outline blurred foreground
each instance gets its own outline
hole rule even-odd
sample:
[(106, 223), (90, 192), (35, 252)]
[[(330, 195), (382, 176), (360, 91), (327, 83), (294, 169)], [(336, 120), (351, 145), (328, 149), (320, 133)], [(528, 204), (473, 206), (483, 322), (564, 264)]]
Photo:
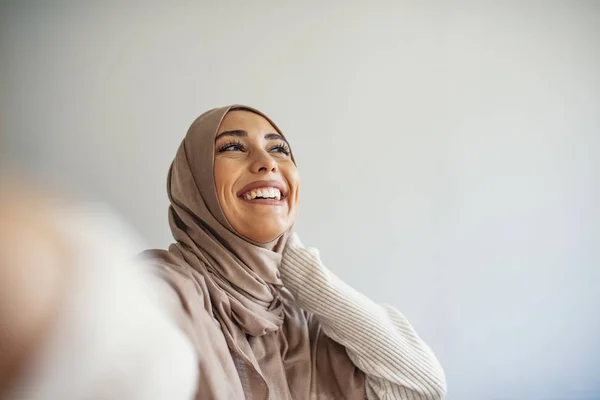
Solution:
[(129, 227), (104, 206), (75, 204), (21, 181), (3, 179), (0, 185), (0, 399), (188, 399), (194, 396), (196, 376), (195, 357), (190, 344), (176, 325), (174, 317), (176, 299), (168, 286), (153, 275), (150, 268), (133, 260), (139, 241)]

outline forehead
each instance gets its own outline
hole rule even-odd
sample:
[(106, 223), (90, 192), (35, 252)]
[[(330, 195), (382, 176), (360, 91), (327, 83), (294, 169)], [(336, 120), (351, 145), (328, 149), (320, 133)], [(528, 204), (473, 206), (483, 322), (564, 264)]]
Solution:
[(234, 110), (227, 113), (218, 129), (217, 134), (227, 131), (234, 130), (245, 130), (248, 134), (259, 133), (275, 133), (277, 131), (267, 119), (253, 112), (244, 110)]

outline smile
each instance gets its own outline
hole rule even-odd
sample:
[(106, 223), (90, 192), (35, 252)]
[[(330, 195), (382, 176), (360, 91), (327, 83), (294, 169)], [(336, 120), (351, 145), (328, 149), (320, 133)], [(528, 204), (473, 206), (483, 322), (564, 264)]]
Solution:
[(259, 203), (275, 205), (283, 203), (283, 200), (286, 196), (285, 186), (279, 182), (274, 180), (270, 181), (259, 181), (253, 182), (247, 185), (241, 190), (238, 193), (238, 197), (243, 200), (254, 203)]
[(278, 188), (270, 187), (263, 188), (258, 188), (245, 193), (241, 196), (246, 200), (265, 199), (280, 200), (282, 196), (281, 192)]

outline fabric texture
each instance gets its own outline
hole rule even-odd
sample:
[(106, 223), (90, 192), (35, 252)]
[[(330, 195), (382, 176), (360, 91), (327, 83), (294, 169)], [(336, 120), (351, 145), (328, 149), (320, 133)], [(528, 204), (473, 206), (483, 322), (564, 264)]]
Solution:
[(430, 348), (421, 340), (407, 319), (397, 310), (390, 306), (381, 306), (375, 303), (343, 282), (322, 264), (318, 252), (314, 249), (306, 249), (294, 234), (287, 243), (280, 270), (285, 287), (293, 293), (296, 301), (301, 308), (312, 314), (318, 319), (325, 334), (345, 347), (346, 351), (355, 365), (366, 374), (367, 394), (368, 399), (409, 399), (413, 400), (440, 399), (446, 395), (446, 382), (444, 372)]

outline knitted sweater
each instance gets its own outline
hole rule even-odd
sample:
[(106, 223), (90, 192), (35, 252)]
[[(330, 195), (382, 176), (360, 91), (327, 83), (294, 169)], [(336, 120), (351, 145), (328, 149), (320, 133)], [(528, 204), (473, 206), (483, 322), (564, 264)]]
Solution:
[(442, 399), (446, 392), (446, 384), (443, 370), (431, 350), (419, 337), (406, 318), (397, 310), (388, 306), (380, 306), (346, 284), (323, 266), (316, 250), (304, 248), (295, 235), (290, 241), (284, 255), (280, 273), (285, 286), (291, 291), (300, 307), (316, 315), (320, 322), (326, 335), (344, 346), (349, 356), (356, 366), (365, 373), (367, 380), (367, 399)]

